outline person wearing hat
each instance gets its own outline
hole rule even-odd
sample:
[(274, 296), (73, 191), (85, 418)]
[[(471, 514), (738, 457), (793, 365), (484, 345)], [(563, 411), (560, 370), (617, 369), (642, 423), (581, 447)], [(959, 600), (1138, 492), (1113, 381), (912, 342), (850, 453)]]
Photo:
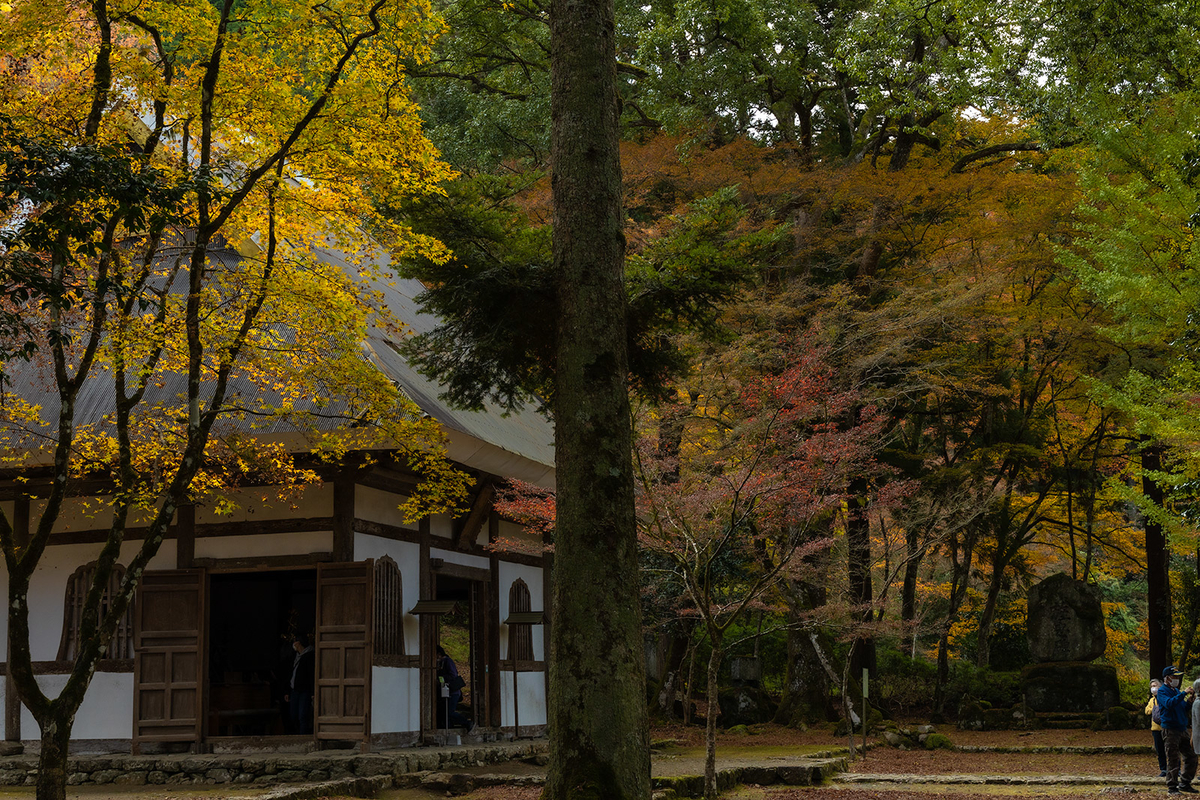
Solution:
[(1198, 792), (1191, 784), (1197, 772), (1197, 757), (1192, 747), (1187, 730), (1191, 721), (1191, 705), (1195, 690), (1191, 685), (1181, 692), (1182, 673), (1172, 665), (1163, 669), (1163, 685), (1158, 689), (1157, 698), (1160, 714), (1160, 720), (1167, 759), (1167, 786), (1169, 794)]

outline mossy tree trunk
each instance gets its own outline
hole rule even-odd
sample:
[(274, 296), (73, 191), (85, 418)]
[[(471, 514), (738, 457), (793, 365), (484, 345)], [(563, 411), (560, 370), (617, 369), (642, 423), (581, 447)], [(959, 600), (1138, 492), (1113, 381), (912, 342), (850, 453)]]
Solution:
[(553, 408), (556, 422), (557, 511), (548, 720), (552, 746), (544, 797), (548, 800), (643, 800), (650, 795), (648, 734), (633, 492), (631, 419), (628, 392), (628, 369), (615, 44), (615, 14), (612, 0), (554, 0), (551, 7), (551, 146), (555, 271), (559, 302)]

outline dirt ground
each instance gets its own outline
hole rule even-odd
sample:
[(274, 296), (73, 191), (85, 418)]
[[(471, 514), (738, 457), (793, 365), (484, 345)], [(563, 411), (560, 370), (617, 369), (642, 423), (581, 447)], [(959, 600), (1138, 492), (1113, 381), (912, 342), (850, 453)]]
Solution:
[[(1159, 770), (1153, 754), (980, 753), (957, 751), (896, 750), (872, 738), (872, 750), (849, 764), (851, 773), (927, 775), (1091, 775), (1109, 778), (1154, 778)], [(931, 800), (932, 796), (947, 795), (956, 800), (996, 800), (1016, 796), (1023, 798), (1131, 800), (1165, 795), (1165, 785), (1128, 787), (1044, 786), (967, 786), (961, 785), (868, 783), (819, 787), (741, 787), (725, 795), (726, 800)], [(799, 731), (767, 725), (752, 727), (750, 735), (720, 734), (718, 741), (718, 764), (764, 763), (846, 747), (847, 740), (823, 730)], [(950, 726), (938, 726), (956, 746), (1021, 747), (1064, 746), (1091, 747), (1122, 745), (1150, 746), (1149, 731), (1094, 732), (1083, 730), (1047, 730), (1027, 732), (965, 732)], [(256, 797), (272, 787), (69, 787), (68, 796), (74, 800), (210, 800)], [(699, 774), (703, 764), (703, 729), (676, 727), (658, 727), (652, 732), (654, 772), (659, 775)], [(540, 787), (493, 787), (462, 796), (467, 800), (539, 800)], [(420, 790), (392, 790), (381, 795), (381, 800), (431, 800), (442, 795)], [(0, 800), (29, 800), (34, 796), (31, 789), (0, 790)], [(510, 772), (521, 775), (541, 771), (527, 764), (513, 764)], [(495, 764), (484, 771), (495, 773), (506, 770)]]

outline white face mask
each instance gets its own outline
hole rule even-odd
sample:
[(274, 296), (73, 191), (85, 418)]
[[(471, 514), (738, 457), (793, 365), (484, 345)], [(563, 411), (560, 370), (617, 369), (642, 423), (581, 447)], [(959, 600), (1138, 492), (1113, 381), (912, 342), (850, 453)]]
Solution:
[(1179, 688), (1180, 684), (1180, 678), (1174, 677), (1167, 677), (1166, 680), (1166, 684), (1172, 688)]

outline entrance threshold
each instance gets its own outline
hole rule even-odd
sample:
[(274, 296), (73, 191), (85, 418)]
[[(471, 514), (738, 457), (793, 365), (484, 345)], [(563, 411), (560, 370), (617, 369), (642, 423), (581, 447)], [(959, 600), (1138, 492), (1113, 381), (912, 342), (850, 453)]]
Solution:
[(261, 753), (311, 753), (317, 750), (316, 743), (311, 736), (276, 735), (274, 736), (243, 736), (209, 737), (206, 741), (209, 752), (216, 754), (232, 754), (251, 755)]

